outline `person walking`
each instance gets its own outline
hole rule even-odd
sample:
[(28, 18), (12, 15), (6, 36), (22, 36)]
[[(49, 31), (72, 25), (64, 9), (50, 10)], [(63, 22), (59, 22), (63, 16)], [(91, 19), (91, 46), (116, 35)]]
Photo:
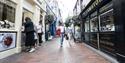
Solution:
[(37, 31), (39, 39), (39, 45), (40, 47), (43, 41), (42, 38), (43, 33), (42, 26), (42, 20), (40, 20), (38, 25), (37, 26)]
[(65, 30), (65, 37), (71, 47), (70, 41), (71, 39), (70, 35), (70, 31), (69, 27), (66, 27)]
[(34, 44), (35, 46), (34, 37), (34, 27), (33, 23), (29, 17), (26, 17), (25, 19), (26, 23), (25, 21), (24, 26), (25, 27), (24, 31), (26, 34), (26, 40), (25, 44), (26, 48), (26, 51), (32, 52), (35, 51)]
[(61, 31), (61, 47), (63, 47), (64, 35), (64, 29), (63, 22), (62, 24), (61, 22), (59, 27)]

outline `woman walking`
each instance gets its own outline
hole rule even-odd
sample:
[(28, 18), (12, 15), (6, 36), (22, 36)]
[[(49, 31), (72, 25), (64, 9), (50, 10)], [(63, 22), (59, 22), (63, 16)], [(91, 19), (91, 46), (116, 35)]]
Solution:
[(64, 32), (65, 34), (64, 29), (63, 23), (60, 23), (60, 28), (59, 26), (61, 33), (61, 47), (63, 46), (64, 36)]
[(26, 40), (25, 44), (26, 48), (26, 51), (32, 52), (35, 51), (35, 47), (34, 36), (34, 27), (33, 23), (29, 17), (26, 17), (25, 20), (26, 22), (24, 24), (25, 28), (24, 32), (25, 30), (26, 36)]

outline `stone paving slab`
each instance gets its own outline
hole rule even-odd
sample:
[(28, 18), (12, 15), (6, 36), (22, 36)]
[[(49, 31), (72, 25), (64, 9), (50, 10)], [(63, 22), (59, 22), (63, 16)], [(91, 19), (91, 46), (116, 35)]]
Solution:
[(0, 63), (112, 63), (102, 57), (96, 53), (92, 51), (86, 47), (85, 47), (83, 43), (75, 43), (72, 41), (66, 41), (65, 39), (63, 46), (64, 47), (60, 47), (60, 39), (58, 38), (57, 38), (53, 39), (53, 40), (42, 44), (42, 46), (38, 47), (36, 51), (32, 53), (25, 52), (19, 53), (21, 54), (16, 54), (4, 59), (2, 59), (1, 58)]

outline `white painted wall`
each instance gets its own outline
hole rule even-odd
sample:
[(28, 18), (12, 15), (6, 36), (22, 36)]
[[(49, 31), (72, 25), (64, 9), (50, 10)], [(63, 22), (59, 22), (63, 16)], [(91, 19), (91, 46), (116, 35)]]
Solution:
[(24, 0), (23, 3), (23, 8), (24, 8), (33, 13), (34, 11), (33, 5), (31, 4), (26, 0)]
[(35, 6), (34, 7), (34, 14), (33, 19), (33, 23), (37, 25), (39, 23), (40, 19), (40, 9), (37, 5)]
[(43, 42), (45, 42), (45, 17), (46, 13), (44, 12), (42, 13), (43, 19), (42, 23), (43, 27), (43, 31), (44, 33), (42, 37), (43, 38)]

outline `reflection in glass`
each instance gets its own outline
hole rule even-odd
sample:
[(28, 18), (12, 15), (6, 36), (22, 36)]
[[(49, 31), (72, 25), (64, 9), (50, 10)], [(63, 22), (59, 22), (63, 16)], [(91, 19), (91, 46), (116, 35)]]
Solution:
[(114, 9), (110, 10), (100, 16), (100, 25), (101, 27), (100, 26), (101, 31), (115, 31), (114, 23), (113, 14), (113, 10)]
[(89, 32), (89, 21), (86, 21), (85, 24), (85, 32)]
[(12, 2), (8, 0), (5, 2), (7, 3), (1, 3), (0, 1), (0, 29), (14, 29), (15, 27), (15, 10), (16, 4), (15, 4)]
[(95, 18), (91, 19), (90, 24), (91, 28), (91, 32), (98, 32), (98, 20), (96, 16)]

